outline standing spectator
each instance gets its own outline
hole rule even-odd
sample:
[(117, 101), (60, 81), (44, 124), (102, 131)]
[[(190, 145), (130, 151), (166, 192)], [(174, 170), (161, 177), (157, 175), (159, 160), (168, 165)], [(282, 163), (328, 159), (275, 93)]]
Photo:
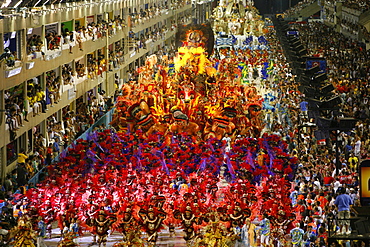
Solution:
[(46, 155), (45, 164), (46, 166), (50, 165), (53, 157), (53, 144), (51, 143), (50, 142), (46, 150)]
[(359, 198), (357, 190), (358, 189), (350, 188), (350, 192), (349, 196), (351, 197), (353, 204), (357, 205), (356, 204), (356, 200), (357, 202)]
[[(336, 197), (335, 204), (337, 207), (338, 211), (338, 215), (339, 223), (338, 221), (339, 229), (339, 234), (345, 234), (349, 235), (351, 233), (349, 229), (349, 225), (350, 211), (350, 207), (353, 203), (353, 202), (350, 196), (346, 194), (346, 189), (344, 188), (339, 189), (340, 195)], [(343, 225), (345, 226), (345, 230), (343, 229)]]
[(338, 193), (337, 192), (340, 186), (341, 188), (342, 184), (340, 182), (340, 178), (338, 177), (337, 176), (336, 181), (333, 186), (334, 188), (334, 193)]
[(25, 153), (24, 149), (21, 149), (19, 154), (18, 152), (18, 161), (17, 159), (18, 164), (22, 164), (23, 162), (23, 165), (26, 161), (26, 160), (28, 157)]
[(7, 174), (6, 178), (4, 182), (5, 191), (7, 192), (7, 193), (12, 191), (13, 189), (13, 183), (12, 183), (10, 174)]
[(303, 241), (304, 231), (300, 228), (300, 224), (298, 223), (297, 223), (295, 228), (293, 228), (290, 232), (291, 237), (292, 239), (293, 247), (298, 247), (302, 246)]
[(36, 90), (37, 103), (38, 101), (41, 105), (42, 109), (42, 113), (46, 113), (46, 105), (45, 96), (45, 92), (41, 91), (40, 87), (39, 89), (38, 87)]
[(269, 221), (267, 213), (264, 213), (263, 216), (264, 218), (260, 224), (261, 230), (261, 244), (264, 246), (270, 246), (270, 219)]
[(361, 143), (362, 145), (361, 140), (358, 136), (356, 139), (356, 141), (354, 147), (354, 155), (358, 157), (360, 155), (361, 149)]
[(20, 163), (19, 165), (18, 163), (17, 172), (17, 181), (18, 187), (25, 186), (23, 185), (27, 184), (27, 171), (25, 167), (25, 163)]
[(357, 157), (355, 156), (354, 155), (352, 152), (348, 160), (349, 166), (349, 167), (351, 170), (352, 171), (357, 171), (357, 169), (358, 161), (359, 161)]

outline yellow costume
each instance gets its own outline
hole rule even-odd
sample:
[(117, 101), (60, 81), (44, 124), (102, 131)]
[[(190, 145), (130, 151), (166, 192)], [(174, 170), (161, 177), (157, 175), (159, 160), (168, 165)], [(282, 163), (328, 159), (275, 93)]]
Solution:
[(15, 247), (35, 247), (34, 241), (36, 237), (36, 235), (32, 229), (32, 225), (30, 221), (28, 221), (26, 217), (23, 216), (23, 217), (19, 219), (17, 228), (16, 229), (14, 235), (14, 240), (12, 244)]

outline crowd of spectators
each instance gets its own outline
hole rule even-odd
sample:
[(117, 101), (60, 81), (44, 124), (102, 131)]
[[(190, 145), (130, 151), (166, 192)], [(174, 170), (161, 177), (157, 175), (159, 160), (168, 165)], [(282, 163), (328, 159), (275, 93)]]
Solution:
[(342, 19), (340, 24), (343, 32), (350, 33), (348, 34), (353, 35), (357, 36), (359, 33), (359, 28), (358, 24), (345, 19)]
[(97, 55), (93, 54), (88, 54), (87, 57), (87, 64), (88, 78), (92, 79), (100, 77), (102, 77), (104, 72), (107, 71), (107, 63), (104, 54), (100, 52), (99, 51)]
[(46, 103), (45, 92), (42, 88), (39, 82), (39, 79), (40, 78), (36, 77), (27, 81), (27, 101), (29, 105), (29, 108), (32, 109), (33, 114), (33, 118), (34, 117), (41, 114), (42, 113), (46, 113), (47, 108)]
[(315, 55), (320, 54), (325, 57), (328, 63), (328, 69), (329, 81), (333, 83), (337, 88), (337, 93), (341, 95), (344, 103), (342, 107), (342, 111), (346, 116), (364, 119), (369, 118), (368, 101), (368, 82), (370, 78), (370, 64), (368, 60), (370, 52), (365, 49), (365, 44), (352, 40), (339, 33), (333, 32), (329, 27), (316, 23), (311, 23), (301, 27), (301, 31), (304, 35), (304, 43), (315, 44), (319, 45), (311, 45), (310, 51), (310, 55)]
[(109, 19), (108, 21), (98, 19), (96, 22), (92, 22), (88, 23), (86, 27), (84, 26), (80, 26), (76, 27), (76, 31), (75, 35), (77, 44), (80, 50), (83, 50), (82, 43), (89, 40), (95, 41), (102, 38), (106, 37), (107, 35), (110, 37), (116, 34), (117, 30), (121, 30), (125, 25), (125, 24), (124, 20), (119, 16), (117, 16), (113, 19)]
[(43, 42), (40, 35), (32, 35), (27, 41), (27, 53), (28, 55), (34, 52), (41, 52), (41, 50), (43, 46)]
[(72, 68), (71, 65), (67, 64), (64, 64), (62, 67), (62, 75), (63, 85), (73, 85), (74, 83), (74, 73)]
[(84, 64), (80, 61), (76, 61), (75, 64), (77, 79), (86, 76), (86, 68)]
[[(167, 32), (174, 31), (177, 26), (175, 21), (172, 21), (170, 27), (165, 26), (167, 25), (162, 25), (162, 23), (160, 23), (152, 28), (141, 34), (136, 34), (131, 30), (128, 37), (129, 41), (129, 51), (133, 51), (138, 52), (142, 49), (147, 49), (148, 46), (150, 42), (155, 42), (159, 40), (163, 40), (164, 39)], [(191, 15), (186, 15), (178, 18), (177, 22), (180, 23), (189, 23), (191, 19)]]
[[(316, 240), (321, 235), (326, 239), (328, 230), (342, 234), (349, 234), (350, 230), (343, 230), (341, 221), (337, 220), (341, 218), (341, 210), (338, 206), (338, 195), (347, 194), (351, 197), (353, 205), (359, 205), (359, 186), (358, 167), (361, 160), (369, 158), (370, 147), (368, 138), (370, 129), (368, 96), (370, 91), (369, 84), (370, 76), (369, 57), (370, 53), (365, 48), (364, 44), (348, 38), (322, 23), (313, 22), (304, 24), (299, 24), (294, 27), (298, 29), (302, 43), (306, 45), (308, 56), (321, 56), (326, 58), (328, 78), (327, 83), (331, 83), (336, 87), (331, 96), (340, 96), (342, 100), (340, 117), (353, 117), (359, 120), (352, 131), (340, 133), (338, 139), (339, 161), (340, 167), (337, 166), (337, 156), (335, 144), (335, 135), (332, 135), (321, 144), (314, 134), (314, 129), (309, 127), (299, 128), (300, 122), (299, 117), (301, 104), (304, 100), (303, 96), (298, 91), (296, 80), (294, 76), (286, 76), (291, 73), (279, 73), (277, 77), (281, 77), (278, 83), (269, 86), (279, 88), (284, 106), (284, 108), (277, 105), (271, 131), (276, 134), (284, 136), (289, 142), (289, 148), (292, 154), (298, 157), (300, 161), (293, 185), (295, 189), (292, 193), (291, 198), (296, 211), (301, 217), (301, 228), (309, 235), (310, 231), (314, 231)], [(281, 125), (280, 114), (289, 117), (288, 125)], [(277, 55), (278, 63), (283, 65), (285, 60)], [(329, 227), (329, 220), (334, 220), (334, 224)], [(290, 70), (282, 66), (285, 71)], [(282, 108), (287, 111), (281, 112)]]
[(370, 1), (368, 0), (345, 0), (347, 1), (343, 1), (343, 6), (353, 9), (360, 10), (358, 11), (364, 12), (368, 10), (369, 10), (370, 6)]
[(47, 50), (56, 50), (60, 48), (61, 44), (61, 35), (58, 35), (56, 31), (49, 31), (45, 36), (46, 41), (47, 45)]
[(191, 2), (186, 0), (181, 0), (183, 1), (171, 2), (166, 2), (165, 1), (163, 5), (157, 5), (149, 6), (148, 8), (144, 9), (139, 9), (139, 11), (135, 8), (129, 13), (130, 17), (130, 23), (131, 27), (134, 27), (143, 23), (153, 18), (155, 18), (164, 14), (170, 10), (173, 10), (181, 8), (185, 6), (186, 5), (191, 4)]
[(296, 5), (288, 9), (284, 12), (284, 15), (288, 16), (293, 15), (297, 13), (306, 7), (315, 2), (317, 2), (317, 0), (302, 0), (304, 1), (299, 1)]
[(55, 70), (51, 70), (46, 73), (46, 99), (48, 106), (50, 103), (50, 107), (54, 107), (54, 104), (57, 104), (60, 100), (61, 96), (60, 91), (61, 81), (61, 77), (57, 75), (56, 71)]
[(24, 121), (28, 121), (27, 117), (28, 113), (24, 106), (24, 103), (23, 86), (14, 86), (11, 90), (6, 90), (4, 93), (5, 106), (6, 114), (6, 122), (10, 131), (14, 132), (18, 130), (21, 126), (23, 126)]

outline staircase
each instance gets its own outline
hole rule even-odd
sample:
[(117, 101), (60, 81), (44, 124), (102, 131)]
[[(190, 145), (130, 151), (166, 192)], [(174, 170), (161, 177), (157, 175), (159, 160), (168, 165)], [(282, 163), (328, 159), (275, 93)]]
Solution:
[(291, 17), (296, 18), (300, 17), (305, 18), (309, 17), (315, 14), (320, 11), (320, 5), (318, 5), (318, 1), (316, 1), (306, 6), (302, 9), (291, 16)]

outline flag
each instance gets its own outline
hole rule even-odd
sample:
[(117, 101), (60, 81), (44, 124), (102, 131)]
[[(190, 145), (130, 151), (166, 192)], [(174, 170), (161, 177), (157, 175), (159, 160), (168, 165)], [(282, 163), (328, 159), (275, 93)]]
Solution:
[(320, 71), (317, 73), (325, 73), (327, 69), (327, 63), (325, 58), (321, 57), (308, 57), (306, 60), (306, 68), (307, 70), (312, 68), (318, 66), (320, 67)]

